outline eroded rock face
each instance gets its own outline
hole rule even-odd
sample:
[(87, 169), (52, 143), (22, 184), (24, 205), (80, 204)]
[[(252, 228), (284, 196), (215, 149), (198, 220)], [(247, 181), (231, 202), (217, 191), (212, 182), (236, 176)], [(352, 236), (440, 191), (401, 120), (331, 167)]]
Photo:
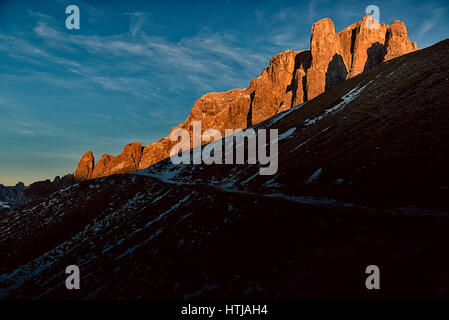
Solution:
[(417, 50), (417, 46), (416, 42), (411, 43), (408, 37), (406, 27), (404, 23), (396, 19), (389, 27), (386, 36), (386, 49), (387, 53), (384, 60), (389, 60), (395, 58), (404, 54), (410, 52)]
[(92, 178), (96, 178), (104, 176), (110, 175), (110, 164), (111, 162), (115, 157), (108, 154), (104, 154), (96, 164), (95, 166), (92, 174)]
[(104, 154), (94, 167), (92, 175), (92, 178), (96, 178), (116, 174), (131, 172), (138, 170), (138, 169), (142, 154), (142, 146), (141, 142), (133, 142), (127, 145), (126, 145), (121, 154), (115, 157), (108, 154)]
[(311, 47), (312, 64), (307, 73), (307, 83), (308, 99), (311, 99), (322, 93), (326, 89), (348, 78), (353, 77), (370, 68), (383, 62), (417, 50), (416, 43), (412, 44), (407, 35), (405, 24), (398, 20), (393, 22), (391, 26), (382, 23), (378, 23), (367, 14), (362, 20), (336, 33), (333, 22), (327, 18), (317, 22), (312, 26)]
[[(271, 59), (268, 67), (244, 89), (235, 89), (225, 92), (215, 92), (206, 94), (196, 101), (184, 123), (171, 129), (183, 128), (192, 133), (192, 121), (201, 120), (203, 130), (213, 128), (220, 130), (223, 136), (225, 129), (242, 129), (260, 122), (276, 114), (314, 98), (329, 88), (385, 61), (416, 50), (416, 43), (411, 43), (407, 35), (405, 24), (398, 20), (389, 25), (376, 22), (367, 14), (362, 20), (336, 33), (333, 21), (328, 18), (320, 20), (313, 25), (309, 50), (299, 51), (284, 51)], [(144, 169), (168, 157), (175, 143), (167, 137), (142, 148), (140, 143), (134, 142), (126, 146), (119, 156), (104, 155), (95, 166), (89, 156), (84, 155), (78, 166), (76, 177), (84, 179), (94, 178)]]
[(94, 156), (92, 152), (93, 151), (89, 151), (82, 156), (80, 161), (75, 172), (75, 179), (80, 181), (85, 180), (91, 179), (92, 178), (92, 174), (94, 167)]
[(108, 168), (109, 170), (108, 175), (121, 173), (132, 172), (137, 170), (141, 159), (142, 153), (142, 146), (141, 142), (133, 142), (127, 145), (126, 145), (122, 152), (119, 156), (112, 158), (109, 164)]

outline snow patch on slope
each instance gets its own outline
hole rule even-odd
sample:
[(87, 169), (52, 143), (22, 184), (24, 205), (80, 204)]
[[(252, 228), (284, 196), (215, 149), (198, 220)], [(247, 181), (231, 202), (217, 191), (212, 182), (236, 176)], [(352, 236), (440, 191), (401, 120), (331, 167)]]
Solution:
[(279, 135), (278, 140), (282, 140), (289, 137), (295, 132), (296, 128), (297, 127), (292, 127), (294, 128), (291, 128), (285, 132), (283, 134)]
[(292, 111), (300, 109), (304, 104), (304, 103), (294, 107), (293, 107), (286, 111), (272, 117), (267, 124), (267, 127), (271, 127), (272, 126), (279, 121), (291, 113)]
[(317, 169), (307, 180), (306, 183), (310, 183), (317, 180), (322, 172), (322, 168)]
[(360, 88), (358, 86), (349, 91), (349, 92), (342, 97), (343, 101), (339, 103), (333, 107), (325, 110), (323, 114), (314, 118), (308, 119), (305, 120), (304, 124), (305, 126), (309, 126), (316, 123), (316, 122), (321, 120), (325, 117), (331, 113), (340, 111), (342, 109), (359, 95), (372, 81), (371, 79), (371, 81), (367, 83), (367, 84)]
[(0, 209), (9, 209), (11, 208), (9, 204), (6, 202), (1, 202), (0, 200)]

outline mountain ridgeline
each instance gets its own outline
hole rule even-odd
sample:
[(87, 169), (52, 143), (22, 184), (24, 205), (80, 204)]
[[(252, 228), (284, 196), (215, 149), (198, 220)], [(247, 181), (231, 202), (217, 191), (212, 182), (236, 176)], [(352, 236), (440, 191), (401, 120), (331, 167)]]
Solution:
[[(146, 167), (142, 162), (149, 147), (142, 148), (140, 144), (129, 144), (121, 156), (108, 158), (110, 165), (101, 167), (112, 175), (93, 179), (89, 172), (95, 170), (92, 156), (86, 157), (79, 165), (88, 170), (85, 179), (42, 199), (8, 212), (0, 221), (0, 299), (157, 299), (203, 300), (250, 299), (264, 300), (279, 299), (449, 299), (449, 259), (446, 253), (449, 240), (449, 171), (447, 165), (449, 157), (449, 39), (420, 50), (407, 42), (399, 41), (405, 30), (398, 21), (385, 28), (385, 43), (374, 46), (381, 55), (358, 63), (356, 47), (372, 48), (366, 36), (357, 41), (358, 33), (372, 34), (359, 23), (336, 35), (329, 20), (323, 20), (314, 25), (310, 55), (324, 45), (343, 51), (339, 38), (348, 32), (350, 58), (340, 51), (344, 66), (351, 61), (346, 77), (327, 76), (334, 84), (326, 88), (326, 73), (320, 75), (323, 93), (297, 106), (291, 102), (293, 94), (279, 82), (284, 74), (290, 85), (297, 63), (285, 71), (284, 62), (302, 53), (284, 53), (273, 58), (269, 68), (249, 86), (248, 95), (256, 87), (253, 104), (253, 129), (279, 130), (279, 170), (274, 176), (260, 175), (259, 165), (247, 163), (237, 165), (175, 164), (166, 158), (138, 172), (113, 175), (116, 166), (122, 170), (136, 170)], [(206, 95), (196, 103), (186, 123), (199, 118), (204, 107), (204, 119), (218, 128), (226, 128), (244, 114), (248, 107), (244, 89)], [(81, 290), (66, 290), (64, 269), (70, 265), (77, 265), (81, 272)], [(374, 264), (380, 268), (381, 290), (366, 290), (366, 267)], [(311, 61), (305, 76), (309, 96), (315, 63)], [(163, 143), (152, 144), (154, 156), (166, 151)], [(263, 109), (291, 101), (283, 112)], [(270, 104), (261, 98), (255, 103), (258, 94), (270, 97)], [(324, 50), (331, 62), (335, 55)], [(397, 50), (413, 51), (401, 56)], [(400, 56), (374, 65), (393, 55)]]
[[(243, 129), (261, 122), (273, 116), (314, 98), (333, 86), (357, 75), (383, 62), (417, 50), (417, 45), (409, 40), (405, 24), (397, 19), (391, 25), (381, 24), (373, 25), (371, 16), (366, 15), (362, 20), (351, 25), (336, 34), (333, 22), (328, 17), (313, 24), (309, 50), (282, 52), (271, 59), (268, 67), (244, 89), (236, 89), (225, 92), (210, 92), (197, 100), (184, 123), (171, 129), (183, 128), (192, 133), (192, 121), (201, 120), (204, 127), (219, 129), (223, 135), (225, 129)], [(132, 142), (126, 146), (121, 154), (116, 157), (105, 153), (96, 163), (92, 152), (90, 151), (83, 155), (75, 172), (75, 178), (80, 181), (122, 173), (127, 173), (144, 169), (168, 157), (175, 142), (166, 137), (143, 147), (141, 142)]]
[(38, 181), (26, 186), (21, 182), (18, 183), (14, 186), (5, 186), (0, 184), (0, 214), (5, 213), (11, 210), (27, 204), (36, 200), (48, 197), (52, 193), (72, 185), (76, 182), (72, 174), (68, 174), (62, 177), (56, 176), (53, 181), (49, 179), (42, 181)]

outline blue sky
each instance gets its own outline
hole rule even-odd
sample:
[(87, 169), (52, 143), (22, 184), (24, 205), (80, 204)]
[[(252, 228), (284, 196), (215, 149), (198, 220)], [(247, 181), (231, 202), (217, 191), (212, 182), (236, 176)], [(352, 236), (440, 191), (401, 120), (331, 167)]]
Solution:
[[(0, 0), (0, 184), (12, 185), (20, 181), (27, 183), (73, 172), (81, 155), (91, 149), (98, 160), (103, 153), (119, 154), (124, 145), (132, 141), (142, 141), (144, 145), (167, 135), (172, 127), (184, 121), (196, 99), (209, 91), (222, 91), (246, 86), (252, 78), (257, 77), (273, 55), (288, 49), (308, 49), (311, 25), (320, 18), (331, 17), (338, 31), (362, 18), (367, 5), (374, 4), (380, 8), (380, 21), (389, 24), (398, 18), (406, 23), (411, 40), (417, 42), (421, 49), (449, 37), (449, 1), (278, 1), (272, 0), (184, 1), (14, 1)], [(75, 3), (81, 9), (81, 30), (65, 29), (65, 7)]]

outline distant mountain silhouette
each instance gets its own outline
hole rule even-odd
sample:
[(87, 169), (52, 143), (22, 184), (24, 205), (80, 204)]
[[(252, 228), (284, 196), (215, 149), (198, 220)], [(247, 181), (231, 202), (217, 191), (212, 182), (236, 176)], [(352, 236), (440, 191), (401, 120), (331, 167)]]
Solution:
[(13, 209), (37, 200), (48, 197), (51, 194), (63, 188), (73, 185), (75, 181), (73, 174), (67, 174), (61, 178), (58, 176), (52, 181), (48, 179), (44, 181), (35, 182), (26, 187), (21, 181), (15, 186), (8, 187), (0, 184), (0, 214), (5, 213)]

